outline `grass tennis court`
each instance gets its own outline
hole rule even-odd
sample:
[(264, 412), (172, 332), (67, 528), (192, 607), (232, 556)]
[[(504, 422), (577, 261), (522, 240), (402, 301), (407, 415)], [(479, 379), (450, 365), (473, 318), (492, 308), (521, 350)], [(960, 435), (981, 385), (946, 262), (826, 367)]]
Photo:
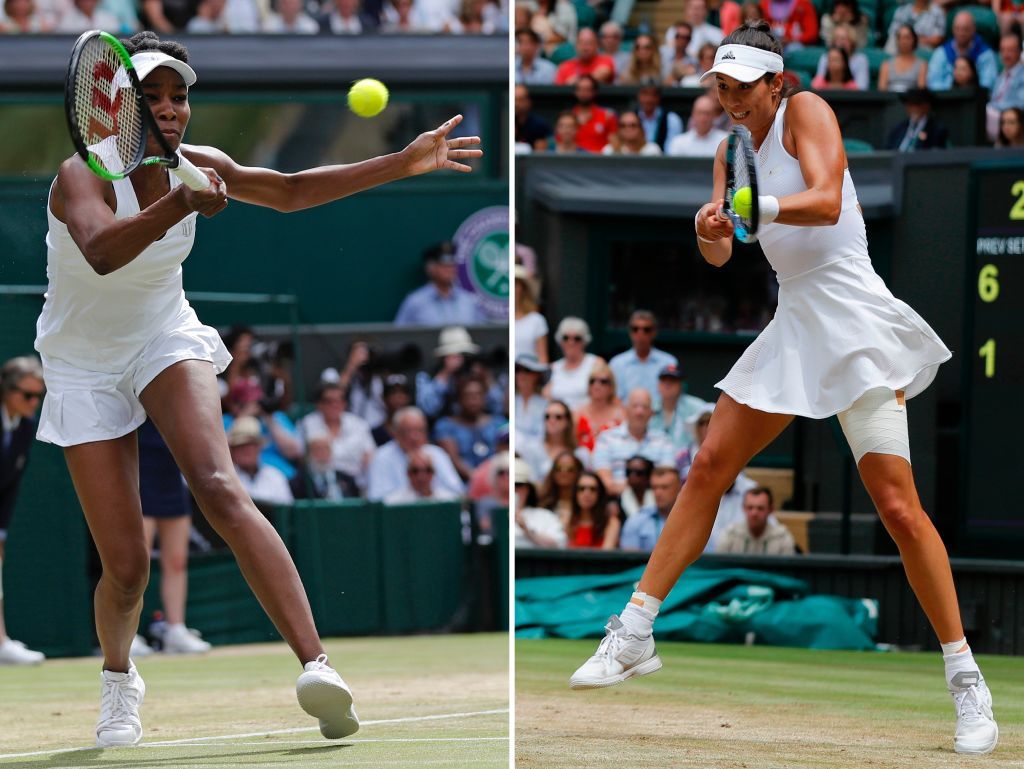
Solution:
[(1024, 659), (994, 656), (978, 657), (994, 695), (994, 711), (1000, 727), (1000, 744), (992, 755), (978, 757), (953, 754), (954, 707), (945, 687), (939, 653), (887, 653), (830, 652), (788, 648), (659, 643), (657, 649), (666, 666), (657, 673), (603, 690), (569, 691), (568, 676), (595, 650), (597, 641), (521, 640), (516, 643), (516, 767), (603, 767), (713, 767), (717, 769), (852, 769), (968, 767), (1021, 767), (1024, 763)]
[(157, 769), (244, 767), (508, 767), (508, 642), (505, 634), (327, 640), (326, 647), (332, 661), (352, 688), (363, 727), (350, 739), (328, 742), (296, 702), (294, 684), (301, 668), (283, 643), (218, 648), (205, 657), (152, 656), (137, 662), (148, 688), (142, 714), (145, 736), (140, 747), (101, 751), (92, 748), (99, 698), (99, 659), (52, 660), (37, 668), (0, 668), (0, 766), (22, 769), (56, 769), (66, 767), (150, 767)]

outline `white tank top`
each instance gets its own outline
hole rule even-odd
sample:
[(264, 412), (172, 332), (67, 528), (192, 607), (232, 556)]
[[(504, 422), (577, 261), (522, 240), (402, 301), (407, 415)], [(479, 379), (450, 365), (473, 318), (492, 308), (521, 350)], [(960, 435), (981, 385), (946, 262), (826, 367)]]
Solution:
[[(89, 264), (70, 235), (67, 225), (55, 218), (47, 200), (48, 232), (46, 236), (48, 285), (43, 310), (37, 322), (35, 349), (43, 355), (60, 359), (85, 370), (112, 373), (125, 372), (148, 342), (190, 309), (184, 296), (181, 265), (193, 247), (197, 213), (193, 212), (171, 227), (162, 238), (146, 248), (129, 264), (104, 276), (97, 274)], [(116, 198), (115, 219), (122, 220), (140, 213), (139, 204), (130, 179), (112, 182)], [(175, 175), (169, 174), (171, 190), (181, 184)]]
[(563, 400), (572, 409), (576, 409), (588, 400), (589, 377), (597, 361), (597, 356), (591, 353), (585, 353), (580, 365), (572, 370), (567, 369), (565, 359), (563, 358), (551, 364), (552, 373), (551, 384), (551, 400)]
[[(767, 258), (781, 281), (838, 260), (857, 256), (868, 257), (866, 232), (863, 217), (858, 206), (858, 199), (849, 170), (845, 168), (843, 174), (841, 217), (835, 225), (817, 226), (800, 226), (772, 223), (759, 228), (758, 239)], [(783, 100), (776, 114), (773, 126), (758, 151), (758, 173), (759, 193), (780, 197), (806, 191), (807, 187), (802, 175), (798, 160), (789, 154), (783, 145), (784, 116), (788, 100)]]

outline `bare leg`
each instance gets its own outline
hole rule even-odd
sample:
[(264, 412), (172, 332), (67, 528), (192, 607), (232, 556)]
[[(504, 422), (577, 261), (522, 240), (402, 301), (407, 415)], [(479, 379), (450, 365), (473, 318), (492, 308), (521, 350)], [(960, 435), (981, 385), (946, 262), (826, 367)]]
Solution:
[(699, 451), (653, 551), (639, 585), (640, 591), (659, 599), (664, 599), (687, 567), (700, 556), (709, 538), (722, 497), (751, 458), (778, 436), (792, 420), (792, 416), (762, 412), (740, 404), (724, 393), (719, 399), (709, 426), (708, 434)]
[(295, 567), (279, 535), (252, 502), (238, 479), (229, 454), (221, 415), (220, 398), (212, 365), (202, 361), (189, 360), (177, 363), (160, 373), (142, 392), (140, 399), (173, 454), (205, 516), (233, 551), (242, 573), (271, 620), (302, 663), (316, 659), (323, 651), (313, 620), (308, 601)]
[(947, 553), (942, 541), (920, 503), (913, 478), (911, 465), (902, 457), (869, 452), (861, 460), (858, 467), (862, 480), (878, 511), (884, 525), (897, 544), (909, 582), (941, 643), (949, 643), (964, 638), (964, 633)]
[(191, 515), (172, 518), (145, 518), (144, 522), (147, 534), (147, 541), (151, 551), (157, 531), (160, 541), (161, 583), (160, 590), (165, 619), (170, 624), (184, 624), (187, 587), (188, 544), (191, 527)]
[(101, 560), (103, 571), (94, 596), (97, 633), (104, 656), (104, 669), (116, 672), (128, 672), (130, 646), (137, 631), (143, 596), (149, 575), (149, 555), (144, 536), (139, 492), (138, 457), (136, 435), (132, 433), (117, 439), (87, 443), (65, 448), (65, 457), (76, 491)]

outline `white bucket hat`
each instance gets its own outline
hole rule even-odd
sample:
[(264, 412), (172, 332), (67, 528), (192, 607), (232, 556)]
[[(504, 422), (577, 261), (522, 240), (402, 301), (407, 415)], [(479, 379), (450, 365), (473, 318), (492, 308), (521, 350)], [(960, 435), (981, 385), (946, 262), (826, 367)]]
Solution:
[(719, 47), (716, 52), (714, 66), (702, 75), (700, 79), (701, 85), (716, 74), (723, 74), (745, 83), (753, 82), (767, 73), (778, 73), (783, 71), (784, 67), (783, 57), (776, 53), (746, 45), (728, 44)]
[(462, 326), (452, 326), (441, 329), (438, 346), (434, 351), (434, 355), (440, 358), (448, 355), (463, 354), (475, 354), (480, 351), (480, 347), (472, 342), (471, 334)]

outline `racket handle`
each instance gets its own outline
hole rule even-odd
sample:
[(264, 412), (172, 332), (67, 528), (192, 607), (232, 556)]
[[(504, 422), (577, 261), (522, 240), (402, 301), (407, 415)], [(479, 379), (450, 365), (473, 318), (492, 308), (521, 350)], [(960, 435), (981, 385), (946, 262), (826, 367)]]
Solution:
[(211, 181), (209, 177), (183, 156), (179, 155), (179, 164), (170, 170), (185, 184), (194, 190), (205, 190), (211, 186)]

